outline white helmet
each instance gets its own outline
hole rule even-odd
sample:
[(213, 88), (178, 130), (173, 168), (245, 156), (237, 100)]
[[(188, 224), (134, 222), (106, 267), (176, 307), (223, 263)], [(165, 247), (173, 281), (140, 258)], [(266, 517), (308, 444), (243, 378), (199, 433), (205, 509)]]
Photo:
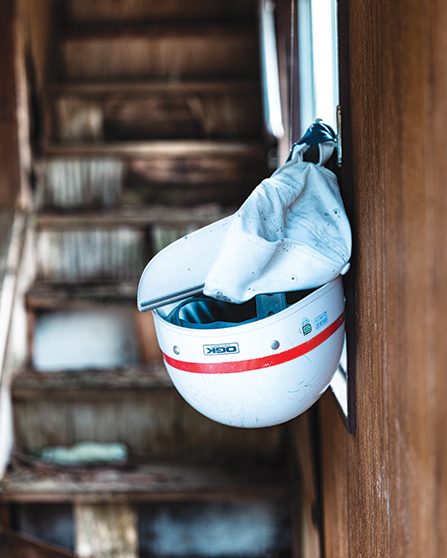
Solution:
[(188, 299), (182, 303), (160, 308), (154, 312), (157, 335), (167, 370), (176, 388), (191, 406), (213, 420), (231, 426), (255, 428), (277, 425), (294, 418), (309, 408), (328, 386), (339, 364), (344, 338), (344, 297), (341, 276), (312, 292), (302, 291), (279, 295), (293, 302), (280, 312), (258, 319), (254, 300), (239, 306), (204, 297)]
[[(169, 375), (181, 395), (197, 410), (213, 420), (227, 425), (250, 428), (272, 426), (291, 420), (309, 408), (329, 385), (340, 361), (344, 339), (344, 298), (341, 275), (348, 270), (351, 245), (351, 233), (335, 175), (321, 166), (334, 150), (334, 133), (317, 121), (292, 150), (290, 160), (256, 188), (236, 214), (209, 225), (171, 244), (151, 260), (142, 274), (138, 290), (138, 306), (141, 311), (153, 310), (158, 340)], [(301, 162), (307, 146), (319, 145), (320, 157), (318, 165)], [(292, 283), (295, 291), (288, 292)]]

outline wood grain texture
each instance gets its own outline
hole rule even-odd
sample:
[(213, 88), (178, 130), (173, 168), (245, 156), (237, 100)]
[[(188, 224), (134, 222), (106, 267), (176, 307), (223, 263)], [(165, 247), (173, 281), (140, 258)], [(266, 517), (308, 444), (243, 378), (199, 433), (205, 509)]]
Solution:
[(5, 206), (14, 207), (18, 198), (25, 173), (23, 153), (24, 144), (21, 137), (21, 130), (23, 91), (23, 56), (17, 4), (17, 0), (5, 0), (0, 7), (0, 148), (0, 164), (2, 171), (0, 175), (0, 204)]
[(67, 87), (51, 95), (49, 102), (51, 115), (52, 141), (65, 143), (131, 140), (141, 139), (218, 138), (254, 138), (261, 133), (262, 123), (259, 116), (261, 112), (260, 93), (255, 84), (222, 81), (220, 82), (173, 83), (162, 86), (149, 83), (146, 88), (142, 83), (134, 89), (130, 87), (102, 87), (98, 85), (95, 90), (90, 83), (84, 90), (80, 85), (71, 91)]
[(238, 501), (250, 497), (285, 501), (287, 493), (285, 480), (271, 470), (259, 467), (253, 470), (242, 468), (224, 471), (215, 467), (194, 467), (160, 463), (153, 463), (124, 471), (110, 468), (96, 469), (75, 472), (65, 471), (44, 473), (27, 468), (16, 468), (10, 471), (0, 488), (0, 501), (19, 502), (87, 502), (92, 503), (154, 501), (154, 502), (175, 501), (180, 502), (219, 499), (223, 500)]
[(318, 470), (317, 466), (316, 443), (312, 425), (314, 417), (312, 412), (308, 412), (298, 418), (289, 425), (289, 433), (294, 455), (294, 470), (295, 480), (298, 489), (294, 512), (294, 525), (295, 547), (300, 558), (320, 558), (322, 554), (320, 539), (321, 527), (319, 519)]
[(138, 534), (137, 530), (138, 522), (137, 513), (133, 506), (125, 504), (116, 505), (110, 504), (75, 504), (74, 509), (76, 537), (76, 553), (79, 558), (109, 558), (113, 557), (128, 558), (138, 558)]
[(96, 26), (91, 29), (85, 28), (78, 28), (69, 35), (65, 33), (61, 47), (61, 75), (67, 80), (104, 80), (158, 78), (173, 80), (195, 78), (203, 79), (210, 78), (239, 77), (248, 78), (257, 76), (259, 69), (255, 27), (249, 24), (239, 25), (208, 25), (159, 25), (130, 28), (117, 26), (107, 27), (102, 30)]
[(266, 175), (265, 150), (260, 143), (243, 141), (180, 140), (108, 143), (92, 145), (60, 146), (55, 145), (47, 148), (45, 160), (37, 166), (39, 181), (38, 207), (64, 209), (114, 207), (118, 205), (139, 207), (157, 204), (190, 206), (218, 202), (224, 205), (238, 205)]
[(154, 0), (126, 0), (125, 2), (114, 0), (69, 0), (66, 4), (67, 18), (74, 23), (89, 23), (109, 21), (130, 22), (175, 20), (186, 21), (241, 19), (254, 16), (256, 5), (256, 0), (227, 0), (223, 2), (219, 0), (190, 0), (186, 2), (182, 0), (165, 0), (161, 2)]
[(41, 398), (56, 399), (60, 397), (74, 400), (89, 398), (100, 398), (103, 391), (114, 392), (118, 395), (127, 391), (152, 390), (155, 394), (158, 389), (171, 389), (172, 384), (161, 361), (157, 361), (145, 366), (120, 368), (108, 370), (86, 369), (77, 372), (69, 371), (39, 372), (32, 370), (24, 370), (15, 375), (11, 387), (14, 401), (27, 400), (33, 400)]
[(139, 207), (157, 204), (192, 206), (218, 202), (226, 206), (233, 205), (238, 206), (242, 201), (266, 175), (266, 165), (260, 156), (253, 157), (242, 155), (224, 155), (210, 156), (205, 152), (194, 157), (186, 154), (175, 157), (160, 156), (147, 159), (138, 155), (126, 161), (108, 157), (89, 157), (57, 158), (43, 162), (38, 165), (39, 189), (37, 204), (42, 210), (99, 209), (121, 206)]
[(82, 441), (119, 442), (127, 445), (131, 455), (140, 455), (154, 459), (170, 459), (192, 463), (219, 463), (229, 466), (244, 462), (255, 464), (276, 462), (281, 458), (284, 447), (284, 439), (280, 428), (273, 428), (265, 432), (232, 429), (205, 419), (189, 407), (173, 389), (143, 388), (110, 389), (106, 386), (99, 390), (94, 387), (74, 390), (53, 389), (41, 390), (32, 399), (29, 393), (19, 392), (15, 395), (14, 414), (15, 438), (17, 447), (28, 453), (38, 452), (47, 446), (68, 446)]
[(447, 440), (444, 433), (447, 416), (445, 397), (447, 390), (447, 346), (444, 338), (447, 310), (446, 197), (447, 160), (443, 148), (447, 118), (447, 4), (437, 0), (428, 5), (420, 0), (391, 2), (356, 0), (349, 3), (349, 22), (352, 154), (352, 185), (355, 256), (354, 277), (356, 297), (356, 360), (357, 435), (348, 435), (337, 423), (331, 400), (325, 397), (321, 405), (326, 556), (330, 558), (386, 557), (401, 558), (439, 557), (444, 555), (447, 541)]
[(79, 441), (94, 440), (101, 442), (119, 441), (128, 445), (131, 455), (148, 455), (159, 458), (173, 458), (191, 462), (225, 463), (229, 467), (242, 461), (259, 464), (280, 462), (285, 446), (285, 432), (281, 427), (259, 430), (233, 429), (206, 419), (187, 405), (173, 388), (164, 368), (159, 361), (148, 366), (122, 368), (114, 370), (95, 370), (42, 372), (24, 371), (16, 376), (12, 385), (12, 395), (14, 403), (16, 445), (26, 452), (36, 452), (48, 445), (70, 445)]

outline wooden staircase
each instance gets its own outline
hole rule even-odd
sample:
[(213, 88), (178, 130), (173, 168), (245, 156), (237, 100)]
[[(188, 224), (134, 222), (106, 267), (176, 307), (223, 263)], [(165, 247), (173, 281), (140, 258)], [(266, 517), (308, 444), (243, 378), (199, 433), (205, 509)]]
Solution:
[[(37, 182), (34, 222), (36, 278), (25, 299), (29, 325), (29, 364), (16, 375), (12, 387), (16, 451), (9, 472), (0, 484), (0, 501), (7, 513), (13, 547), (21, 533), (48, 547), (48, 556), (74, 553), (81, 557), (212, 556), (292, 556), (291, 523), (285, 447), (286, 429), (242, 430), (223, 427), (197, 414), (177, 394), (163, 369), (150, 316), (136, 313), (136, 282), (147, 260), (176, 238), (229, 214), (265, 175), (267, 166), (262, 134), (255, 2), (251, 0), (164, 0), (69, 0), (58, 5), (53, 64), (56, 69), (47, 88), (42, 156), (35, 163)], [(84, 441), (127, 445), (128, 461), (119, 465), (63, 466), (42, 461), (41, 452), (45, 447), (70, 446)]]

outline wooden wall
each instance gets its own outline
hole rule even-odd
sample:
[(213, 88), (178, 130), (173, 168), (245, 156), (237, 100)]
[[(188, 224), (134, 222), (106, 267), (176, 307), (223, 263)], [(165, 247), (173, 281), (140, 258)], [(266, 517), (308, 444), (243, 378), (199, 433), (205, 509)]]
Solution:
[(355, 251), (353, 269), (356, 298), (356, 360), (357, 434), (348, 434), (338, 416), (331, 396), (327, 394), (320, 404), (321, 446), (323, 488), (325, 554), (327, 558), (366, 558), (373, 557), (438, 558), (446, 555), (447, 539), (447, 346), (445, 334), (447, 314), (447, 158), (445, 144), (447, 129), (447, 3), (443, 0), (393, 0), (351, 0), (349, 4), (350, 124), (352, 135), (352, 190)]
[(29, 113), (29, 106), (32, 94), (30, 87), (34, 87), (33, 95), (41, 95), (46, 71), (46, 57), (50, 33), (50, 15), (54, 0), (40, 0), (36, 2), (29, 0), (3, 0), (0, 4), (0, 174), (0, 206), (14, 208), (28, 208), (30, 204), (30, 194), (29, 190), (31, 171), (30, 130), (35, 124)]
[(22, 31), (24, 35), (25, 48), (27, 49), (27, 53), (32, 59), (35, 83), (38, 93), (42, 95), (48, 70), (48, 53), (52, 36), (52, 20), (55, 4), (55, 0), (40, 0), (36, 3), (35, 0), (15, 0), (18, 7)]
[[(15, 0), (5, 0), (0, 3), (0, 170), (0, 206), (14, 207), (22, 184), (24, 180), (24, 151), (21, 147), (23, 140), (21, 136), (26, 126), (26, 115), (23, 109), (26, 104), (26, 94), (23, 89), (24, 63), (22, 55), (22, 45), (20, 39), (17, 4)], [(29, 167), (29, 159), (26, 163)]]

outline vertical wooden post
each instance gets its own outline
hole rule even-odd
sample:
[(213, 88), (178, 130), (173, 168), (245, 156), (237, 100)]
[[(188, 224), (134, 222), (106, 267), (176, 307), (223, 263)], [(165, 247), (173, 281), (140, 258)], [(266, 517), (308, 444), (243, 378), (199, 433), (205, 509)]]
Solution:
[(135, 510), (132, 506), (124, 504), (75, 504), (76, 555), (80, 558), (138, 558), (138, 544), (137, 515)]
[(351, 271), (355, 296), (356, 349), (355, 354), (357, 426), (356, 435), (348, 434), (339, 422), (331, 397), (325, 397), (320, 404), (322, 451), (325, 550), (327, 558), (372, 557), (439, 558), (447, 553), (447, 438), (444, 433), (447, 422), (447, 346), (444, 333), (447, 326), (447, 219), (447, 158), (445, 154), (447, 131), (447, 5), (445, 0), (433, 0), (429, 6), (422, 0), (341, 0), (349, 6), (350, 113), (353, 189), (352, 193), (353, 235), (357, 256)]
[(0, 5), (0, 170), (0, 206), (15, 207), (19, 202), (22, 206), (25, 202), (25, 186), (30, 166), (30, 154), (28, 140), (28, 120), (26, 83), (22, 36), (20, 30), (18, 0), (1, 0)]

